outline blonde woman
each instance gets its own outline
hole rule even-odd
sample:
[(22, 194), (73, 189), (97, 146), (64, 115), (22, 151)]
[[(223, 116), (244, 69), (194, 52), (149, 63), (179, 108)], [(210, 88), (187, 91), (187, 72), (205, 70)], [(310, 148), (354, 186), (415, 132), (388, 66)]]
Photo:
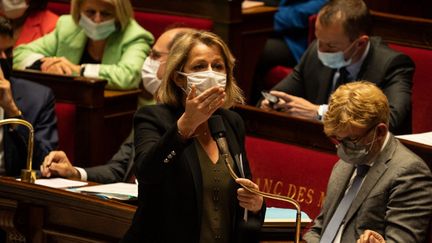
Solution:
[(137, 88), (140, 82), (140, 76), (141, 68), (153, 42), (153, 35), (142, 28), (133, 18), (133, 10), (129, 0), (71, 0), (71, 14), (60, 17), (54, 31), (47, 35), (31, 43), (17, 47), (14, 51), (14, 68), (21, 69), (29, 68), (51, 73), (69, 75), (79, 75), (104, 79), (108, 81), (107, 88), (123, 90)]
[[(244, 143), (245, 133), (244, 125), (239, 115), (227, 109), (237, 102), (243, 102), (243, 97), (233, 77), (234, 58), (225, 43), (216, 35), (208, 32), (192, 31), (186, 33), (175, 42), (169, 54), (161, 86), (157, 92), (158, 105), (144, 107), (137, 112), (134, 120), (136, 157), (135, 158), (136, 173), (139, 184), (139, 205), (131, 227), (122, 242), (188, 242), (192, 243), (205, 242), (257, 242), (257, 236), (252, 240), (240, 237), (254, 236), (262, 223), (265, 209), (263, 198), (239, 188), (238, 182), (258, 189), (256, 184), (245, 178), (233, 180), (219, 155), (219, 150), (209, 131), (207, 121), (213, 113), (221, 115), (226, 129), (231, 153), (235, 160), (235, 170), (247, 178), (251, 178), (248, 162), (245, 153)], [(244, 220), (244, 209), (248, 209), (247, 224)]]

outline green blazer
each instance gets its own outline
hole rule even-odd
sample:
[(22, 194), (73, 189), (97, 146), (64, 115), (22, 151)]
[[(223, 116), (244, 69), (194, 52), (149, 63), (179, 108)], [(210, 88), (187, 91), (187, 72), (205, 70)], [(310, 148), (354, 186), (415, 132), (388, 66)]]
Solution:
[[(136, 21), (131, 19), (131, 20), (124, 30), (119, 30), (110, 35), (107, 40), (104, 53), (101, 64), (87, 64), (84, 76), (101, 78), (108, 80), (107, 89), (114, 89), (121, 90), (138, 88), (141, 78), (141, 68), (154, 40), (152, 34), (141, 27)], [(28, 44), (21, 45), (14, 49), (14, 69), (24, 69), (43, 57), (51, 57), (55, 56), (67, 58), (71, 62), (75, 64), (79, 64), (81, 58), (88, 39), (83, 29), (75, 23), (70, 15), (64, 15), (59, 18), (55, 30), (41, 38)]]

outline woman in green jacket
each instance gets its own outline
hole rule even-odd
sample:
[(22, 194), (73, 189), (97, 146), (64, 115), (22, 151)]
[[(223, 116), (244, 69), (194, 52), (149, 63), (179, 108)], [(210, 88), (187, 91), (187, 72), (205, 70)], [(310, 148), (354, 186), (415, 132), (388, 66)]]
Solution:
[(106, 88), (111, 89), (122, 90), (138, 88), (141, 78), (140, 74), (141, 68), (153, 42), (153, 35), (141, 27), (133, 18), (133, 10), (129, 0), (71, 0), (71, 15), (61, 16), (58, 21), (55, 30), (51, 33), (29, 44), (18, 46), (14, 51), (14, 68), (19, 69), (29, 68), (51, 73), (69, 75), (81, 75), (87, 77), (106, 79), (108, 83)]

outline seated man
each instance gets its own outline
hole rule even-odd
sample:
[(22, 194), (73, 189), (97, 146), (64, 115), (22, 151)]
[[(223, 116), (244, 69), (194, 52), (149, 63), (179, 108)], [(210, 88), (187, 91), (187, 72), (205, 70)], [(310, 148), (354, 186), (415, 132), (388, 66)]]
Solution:
[[(23, 119), (31, 123), (34, 128), (34, 137), (33, 168), (38, 168), (46, 154), (58, 146), (58, 137), (56, 125), (55, 104), (55, 100), (51, 90), (44, 86), (24, 80), (11, 77), (12, 67), (12, 50), (14, 43), (14, 37), (13, 28), (10, 21), (0, 16), (0, 50), (1, 54), (0, 59), (1, 68), (0, 73), (0, 120), (10, 118), (16, 118)], [(22, 126), (13, 125), (0, 126), (0, 175), (19, 176), (22, 169), (26, 169), (27, 153), (27, 138), (29, 133), (27, 128)]]
[(426, 234), (432, 214), (432, 177), (431, 172), (425, 162), (400, 143), (388, 130), (390, 111), (388, 100), (382, 91), (370, 82), (354, 82), (340, 86), (332, 95), (327, 112), (324, 117), (324, 131), (336, 145), (338, 155), (340, 159), (333, 168), (328, 184), (326, 196), (320, 213), (315, 220), (314, 224), (303, 237), (308, 243), (317, 242), (365, 242), (425, 242)]
[(278, 109), (293, 115), (309, 118), (321, 118), (327, 109), (328, 96), (341, 84), (352, 81), (364, 79), (372, 82), (382, 89), (389, 101), (391, 110), (390, 117), (390, 131), (397, 134), (411, 132), (411, 95), (412, 79), (414, 71), (414, 64), (408, 56), (394, 51), (386, 46), (379, 37), (369, 37), (371, 30), (371, 18), (365, 3), (361, 0), (336, 0), (328, 2), (319, 12), (316, 24), (316, 33), (317, 41), (311, 44), (294, 71), (273, 88), (272, 94), (280, 98), (276, 105), (269, 105), (269, 100), (263, 100), (259, 105), (264, 109)]
[[(100, 183), (110, 183), (122, 181), (130, 181), (134, 158), (134, 152), (133, 131), (123, 143), (117, 153), (104, 165), (88, 168), (73, 167), (66, 155), (63, 151), (53, 151), (46, 157), (41, 167), (41, 172), (44, 177), (59, 176), (74, 179), (88, 180)], [(173, 28), (163, 33), (158, 39), (152, 49), (151, 54), (147, 58), (144, 64), (142, 73), (143, 77), (143, 83), (147, 90), (153, 94), (158, 89), (165, 69), (164, 62), (166, 61), (167, 55), (173, 43), (185, 32), (190, 28)], [(151, 61), (147, 59), (152, 59)]]
[(69, 160), (63, 151), (53, 151), (48, 154), (40, 167), (42, 175), (46, 177), (57, 176), (65, 177), (71, 179), (87, 180), (102, 183), (126, 182), (130, 181), (132, 174), (131, 175), (134, 158), (134, 152), (133, 133), (132, 131), (120, 147), (117, 153), (104, 165), (87, 168), (74, 167)]

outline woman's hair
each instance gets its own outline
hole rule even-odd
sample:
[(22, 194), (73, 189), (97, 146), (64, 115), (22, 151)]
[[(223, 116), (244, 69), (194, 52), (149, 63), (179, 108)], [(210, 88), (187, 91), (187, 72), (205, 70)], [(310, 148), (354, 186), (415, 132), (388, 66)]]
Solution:
[[(132, 6), (130, 2), (130, 0), (101, 0), (108, 3), (115, 7), (115, 17), (117, 21), (118, 21), (120, 25), (122, 30), (124, 30), (128, 24), (130, 20), (134, 18), (134, 14)], [(93, 1), (91, 0), (72, 0), (71, 3), (71, 14), (76, 24), (80, 23), (79, 22), (81, 10), (81, 6), (84, 1)]]
[(227, 80), (225, 89), (226, 97), (224, 107), (228, 108), (232, 106), (236, 103), (245, 103), (241, 89), (237, 85), (233, 75), (235, 60), (228, 47), (220, 37), (213, 33), (205, 31), (192, 30), (182, 34), (173, 44), (168, 57), (166, 65), (166, 69), (163, 77), (161, 86), (158, 90), (156, 97), (158, 102), (176, 106), (180, 106), (183, 104), (185, 95), (183, 90), (175, 84), (175, 80), (178, 76), (178, 71), (182, 71), (189, 57), (191, 51), (197, 44), (202, 44), (219, 49), (225, 65), (226, 69)]
[(389, 124), (389, 118), (390, 110), (387, 98), (383, 92), (373, 83), (365, 81), (359, 81), (342, 85), (331, 95), (328, 110), (324, 117), (324, 131), (327, 136), (332, 136), (341, 131), (346, 131), (353, 127), (364, 128), (369, 128), (381, 123)]
[(336, 21), (341, 21), (344, 31), (351, 41), (353, 41), (362, 35), (370, 35), (372, 27), (372, 20), (368, 9), (366, 5), (363, 0), (331, 0), (321, 8), (319, 12), (319, 16), (318, 20), (324, 26), (328, 26)]

